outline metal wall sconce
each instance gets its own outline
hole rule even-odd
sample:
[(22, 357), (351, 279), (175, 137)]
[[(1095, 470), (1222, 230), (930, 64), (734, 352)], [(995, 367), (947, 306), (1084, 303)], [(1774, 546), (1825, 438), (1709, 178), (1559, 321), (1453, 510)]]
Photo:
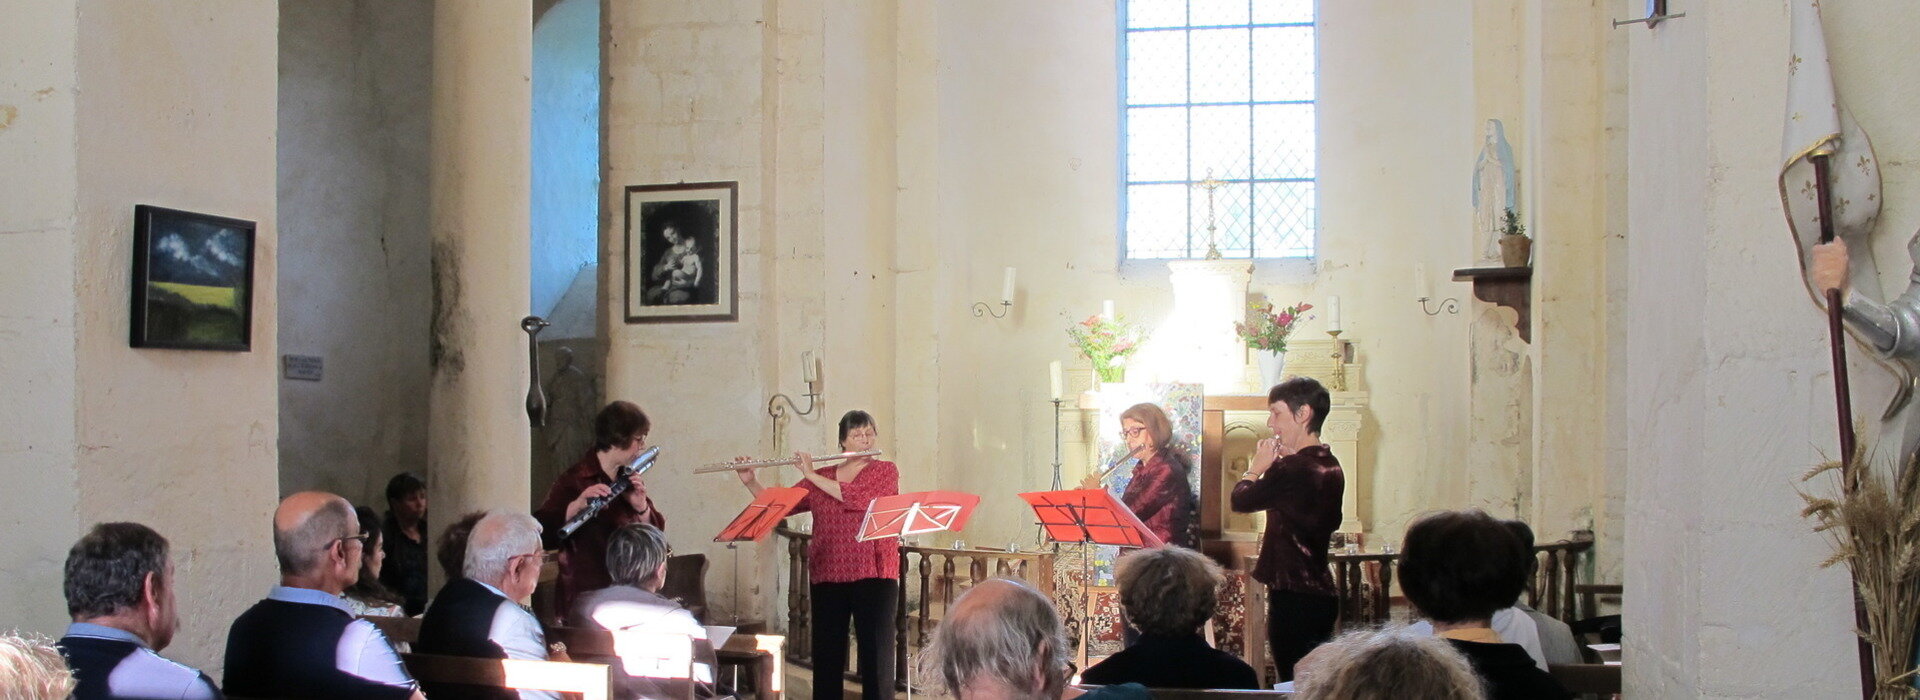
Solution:
[[(817, 401), (821, 395), (821, 363), (812, 351), (802, 351), (803, 379), (808, 388), (804, 395), (808, 400), (808, 406), (803, 410), (799, 408), (793, 398), (783, 393), (777, 394), (770, 398), (767, 409), (770, 416), (779, 419), (784, 418), (786, 413), (802, 416), (810, 415), (818, 408)], [(780, 406), (781, 401), (785, 403), (784, 407)]]
[(1005, 318), (1010, 312), (1015, 292), (1016, 269), (1012, 267), (1005, 267), (1004, 272), (1001, 299), (998, 305), (1001, 311), (994, 313), (992, 307), (986, 302), (975, 302), (972, 306), (972, 314), (977, 318), (985, 316), (990, 316), (996, 319)]
[(1453, 315), (1459, 315), (1459, 301), (1455, 298), (1440, 300), (1435, 308), (1429, 309), (1429, 302), (1433, 301), (1430, 297), (1422, 296), (1417, 299), (1424, 313), (1429, 316), (1436, 316), (1443, 312)]

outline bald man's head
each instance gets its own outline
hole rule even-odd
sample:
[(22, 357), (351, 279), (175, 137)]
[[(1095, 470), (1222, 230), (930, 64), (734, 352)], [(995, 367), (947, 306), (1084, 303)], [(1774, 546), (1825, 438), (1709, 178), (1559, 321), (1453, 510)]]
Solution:
[(1025, 583), (1008, 579), (995, 579), (979, 584), (956, 600), (942, 624), (937, 628), (933, 648), (929, 651), (950, 694), (963, 698), (981, 694), (1006, 695), (1021, 698), (1058, 698), (1069, 674), (1066, 642), (1061, 620), (1050, 599)]
[(304, 575), (312, 572), (324, 562), (326, 550), (338, 539), (357, 535), (358, 524), (356, 515), (348, 501), (341, 497), (330, 493), (309, 491), (292, 494), (281, 501), (275, 512), (273, 525), (275, 549), (282, 575)]

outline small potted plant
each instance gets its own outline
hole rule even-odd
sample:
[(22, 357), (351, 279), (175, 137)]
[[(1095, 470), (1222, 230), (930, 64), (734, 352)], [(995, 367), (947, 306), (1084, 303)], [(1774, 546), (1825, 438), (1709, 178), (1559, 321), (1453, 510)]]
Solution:
[(1529, 264), (1531, 249), (1531, 239), (1526, 234), (1525, 227), (1519, 222), (1517, 214), (1513, 208), (1507, 208), (1504, 213), (1499, 243), (1502, 255), (1502, 262), (1507, 267), (1525, 267)]
[(1124, 381), (1127, 357), (1137, 351), (1143, 338), (1143, 333), (1140, 328), (1117, 317), (1111, 318), (1101, 315), (1093, 315), (1066, 330), (1078, 351), (1092, 363), (1097, 377), (1101, 383), (1116, 383)]
[(1284, 363), (1288, 340), (1298, 322), (1306, 318), (1305, 312), (1314, 308), (1311, 304), (1303, 302), (1277, 311), (1272, 303), (1255, 303), (1251, 305), (1252, 317), (1248, 323), (1235, 323), (1237, 334), (1255, 354), (1258, 361), (1263, 382), (1269, 387), (1279, 383), (1284, 373)]

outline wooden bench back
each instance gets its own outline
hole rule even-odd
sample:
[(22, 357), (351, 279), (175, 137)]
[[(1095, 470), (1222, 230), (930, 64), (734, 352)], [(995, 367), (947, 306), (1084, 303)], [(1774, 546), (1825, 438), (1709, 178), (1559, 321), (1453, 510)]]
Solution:
[(361, 618), (372, 623), (392, 642), (397, 644), (404, 643), (409, 645), (417, 643), (421, 627), (421, 619), (414, 617), (362, 616)]
[(1622, 692), (1622, 667), (1618, 665), (1590, 664), (1573, 664), (1571, 665), (1551, 665), (1548, 672), (1568, 690), (1575, 694), (1597, 694), (1606, 696)]
[(583, 700), (609, 700), (611, 693), (609, 667), (603, 664), (569, 663), (507, 659), (487, 659), (408, 653), (401, 656), (408, 671), (415, 679), (424, 683), (468, 684), (516, 690), (537, 690), (579, 693)]
[(1294, 693), (1272, 690), (1230, 690), (1208, 689), (1156, 689), (1150, 689), (1150, 693), (1155, 700), (1267, 700), (1292, 697)]

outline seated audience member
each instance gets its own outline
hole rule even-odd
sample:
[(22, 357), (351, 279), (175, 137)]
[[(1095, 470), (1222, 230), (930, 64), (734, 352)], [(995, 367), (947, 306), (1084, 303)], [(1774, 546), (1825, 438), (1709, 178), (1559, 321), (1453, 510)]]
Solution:
[(75, 688), (75, 680), (57, 650), (43, 640), (21, 636), (17, 633), (0, 633), (0, 698), (27, 700), (65, 700)]
[(1491, 700), (1570, 698), (1570, 694), (1552, 677), (1537, 667), (1523, 647), (1505, 642), (1490, 626), (1494, 612), (1512, 605), (1521, 592), (1529, 553), (1507, 527), (1479, 510), (1440, 512), (1423, 516), (1410, 525), (1404, 538), (1400, 564), (1401, 589), (1415, 610), (1430, 620), (1436, 634), (1462, 652), (1486, 682)]
[(713, 697), (714, 670), (718, 664), (704, 629), (684, 606), (659, 594), (671, 550), (662, 532), (648, 524), (629, 524), (611, 533), (605, 557), (614, 586), (581, 595), (572, 618), (585, 627), (612, 631), (618, 657), (614, 666), (615, 698)]
[(1180, 547), (1170, 546), (1139, 551), (1118, 560), (1117, 580), (1125, 618), (1142, 633), (1135, 643), (1083, 672), (1082, 683), (1096, 685), (1139, 683), (1150, 688), (1223, 689), (1260, 689), (1255, 670), (1238, 658), (1209, 646), (1202, 635), (1202, 626), (1214, 616), (1223, 577), (1217, 564), (1198, 552)]
[(169, 660), (156, 653), (169, 645), (178, 627), (174, 573), (167, 539), (142, 524), (121, 522), (97, 524), (70, 549), (64, 567), (64, 591), (72, 623), (58, 644), (77, 682), (74, 693), (76, 700), (127, 698), (214, 699), (222, 696), (210, 678), (198, 670)]
[(273, 523), (275, 549), (281, 572), (281, 584), (233, 622), (229, 632), (225, 657), (225, 691), (247, 697), (400, 699), (423, 697), (386, 636), (369, 621), (354, 618), (340, 594), (357, 579), (368, 533), (359, 532), (358, 519), (345, 498), (323, 492), (300, 492), (286, 497), (275, 511)]
[(425, 609), (428, 593), (428, 580), (426, 538), (429, 531), (426, 523), (427, 509), (427, 486), (419, 477), (409, 472), (402, 472), (389, 480), (385, 490), (388, 508), (383, 526), (379, 528), (386, 563), (379, 573), (379, 582), (401, 596), (406, 616), (418, 615)]
[(382, 584), (380, 578), (387, 555), (382, 547), (383, 535), (379, 517), (372, 509), (363, 506), (355, 508), (362, 533), (372, 533), (366, 546), (359, 575), (354, 584), (345, 589), (343, 596), (351, 612), (357, 616), (377, 616), (394, 617), (405, 616), (402, 598)]
[(1061, 618), (1049, 598), (1022, 582), (995, 578), (975, 586), (953, 602), (944, 621), (936, 629), (933, 642), (923, 657), (941, 680), (948, 695), (961, 700), (996, 700), (1010, 698), (1041, 700), (1143, 700), (1152, 697), (1142, 685), (1128, 683), (1085, 691), (1069, 686), (1070, 658)]
[[(541, 527), (532, 516), (498, 511), (486, 513), (474, 526), (466, 541), (463, 578), (451, 580), (440, 590), (424, 615), (416, 648), (419, 653), (491, 659), (548, 660), (544, 632), (535, 617), (518, 603), (533, 594), (542, 564)], [(436, 700), (458, 700), (462, 698), (516, 698), (515, 692), (467, 685), (435, 684), (425, 687), (427, 694)], [(519, 699), (558, 698), (558, 694), (541, 691), (518, 691)]]
[(466, 514), (442, 531), (438, 538), (435, 553), (436, 560), (449, 582), (463, 577), (464, 561), (468, 538), (475, 525), (487, 512), (475, 511)]
[[(1580, 648), (1569, 626), (1564, 622), (1533, 609), (1525, 603), (1524, 597), (1513, 606), (1533, 622), (1543, 656), (1538, 660), (1548, 665), (1567, 665), (1584, 663)], [(1538, 567), (1538, 560), (1533, 554), (1535, 539), (1534, 533), (1528, 524), (1519, 520), (1507, 520), (1503, 523), (1521, 542), (1528, 555), (1525, 581), (1531, 582)]]
[(1482, 700), (1487, 697), (1480, 678), (1464, 655), (1442, 639), (1401, 628), (1352, 631), (1318, 647), (1296, 665), (1294, 686), (1297, 700)]

